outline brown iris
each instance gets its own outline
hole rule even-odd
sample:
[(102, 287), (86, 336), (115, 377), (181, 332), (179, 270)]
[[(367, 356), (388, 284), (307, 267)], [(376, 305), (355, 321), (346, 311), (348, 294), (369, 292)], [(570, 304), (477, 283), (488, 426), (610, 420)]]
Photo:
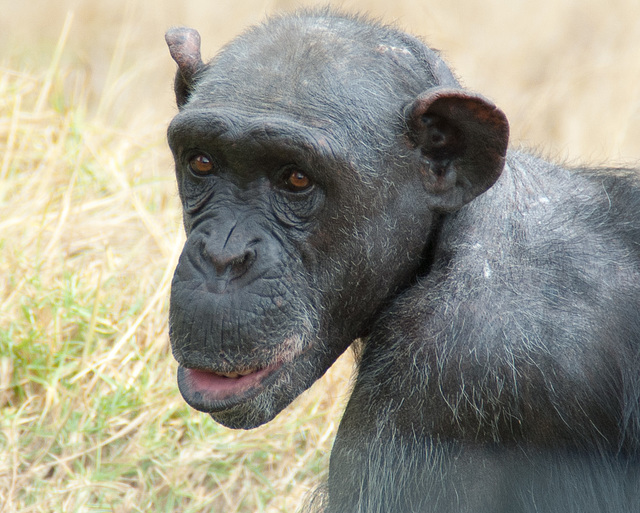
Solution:
[(212, 160), (206, 155), (202, 154), (198, 154), (192, 158), (189, 162), (189, 166), (191, 170), (195, 173), (199, 175), (207, 175), (212, 173), (214, 166)]
[(285, 182), (288, 189), (295, 192), (302, 191), (308, 189), (311, 185), (311, 180), (302, 172), (298, 170), (293, 170), (287, 177)]

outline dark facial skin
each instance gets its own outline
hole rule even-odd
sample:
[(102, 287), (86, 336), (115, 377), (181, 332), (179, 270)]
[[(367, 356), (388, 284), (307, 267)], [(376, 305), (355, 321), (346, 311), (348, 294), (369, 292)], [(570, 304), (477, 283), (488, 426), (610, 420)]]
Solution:
[[(209, 413), (226, 426), (250, 428), (269, 420), (318, 378), (366, 325), (390, 289), (403, 282), (420, 260), (421, 245), (416, 241), (409, 249), (392, 240), (388, 243), (404, 251), (398, 255), (393, 249), (366, 245), (364, 229), (349, 209), (355, 209), (361, 214), (395, 216), (420, 234), (421, 227), (411, 219), (409, 205), (399, 199), (401, 193), (410, 199), (411, 191), (396, 191), (386, 213), (372, 210), (385, 190), (361, 179), (344, 156), (340, 158), (340, 144), (321, 132), (269, 115), (261, 116), (259, 124), (234, 112), (232, 128), (228, 125), (223, 109), (208, 109), (204, 124), (200, 111), (185, 110), (172, 122), (170, 139), (178, 164), (178, 177), (188, 238), (173, 281), (171, 300), (171, 335), (174, 354), (180, 363), (179, 382), (184, 397), (193, 407)], [(357, 280), (369, 266), (385, 265), (386, 258), (404, 259), (410, 269), (388, 277)], [(351, 310), (361, 316), (358, 323), (335, 322), (343, 312)], [(345, 203), (344, 199), (353, 190), (361, 196), (359, 203)], [(344, 190), (333, 176), (344, 176), (349, 184)]]

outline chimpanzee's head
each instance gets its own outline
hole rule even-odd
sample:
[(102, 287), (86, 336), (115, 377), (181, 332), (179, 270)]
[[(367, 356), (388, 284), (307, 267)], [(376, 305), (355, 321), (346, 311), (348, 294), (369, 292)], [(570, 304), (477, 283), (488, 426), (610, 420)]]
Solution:
[(502, 112), (484, 98), (462, 89), (438, 55), (411, 36), (364, 20), (323, 11), (272, 19), (235, 39), (208, 64), (201, 63), (199, 34), (191, 29), (172, 29), (166, 38), (178, 68), (175, 87), (179, 111), (167, 131), (175, 162), (187, 238), (171, 287), (170, 334), (173, 352), (179, 363), (178, 382), (185, 401), (230, 428), (251, 428), (269, 421), (326, 371), (355, 338), (364, 337), (383, 307), (424, 268), (437, 218), (456, 210), (489, 188), (502, 172), (509, 128)]

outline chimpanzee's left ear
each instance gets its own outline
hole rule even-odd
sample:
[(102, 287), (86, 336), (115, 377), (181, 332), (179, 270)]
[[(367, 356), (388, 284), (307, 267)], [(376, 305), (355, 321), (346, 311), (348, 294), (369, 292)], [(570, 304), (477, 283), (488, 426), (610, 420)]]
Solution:
[(181, 109), (188, 100), (193, 88), (197, 74), (205, 66), (201, 58), (201, 53), (200, 49), (201, 41), (199, 33), (194, 29), (183, 27), (176, 27), (167, 31), (165, 35), (165, 39), (172, 57), (178, 66), (174, 84), (177, 106)]
[(499, 177), (504, 166), (509, 134), (508, 122), (503, 112), (482, 96), (460, 89), (432, 88), (423, 93), (407, 108), (406, 113), (410, 140), (421, 153), (423, 181), (435, 210), (455, 211), (491, 187)]

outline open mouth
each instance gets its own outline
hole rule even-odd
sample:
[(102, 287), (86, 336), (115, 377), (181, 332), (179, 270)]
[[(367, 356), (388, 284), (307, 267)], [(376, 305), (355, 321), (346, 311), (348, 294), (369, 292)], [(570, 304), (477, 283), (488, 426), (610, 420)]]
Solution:
[(195, 409), (207, 413), (225, 410), (256, 396), (267, 386), (266, 379), (274, 374), (283, 364), (277, 364), (263, 369), (247, 370), (241, 370), (234, 372), (218, 372), (206, 370), (188, 368), (180, 366), (178, 370), (178, 381), (179, 389), (185, 401)]

